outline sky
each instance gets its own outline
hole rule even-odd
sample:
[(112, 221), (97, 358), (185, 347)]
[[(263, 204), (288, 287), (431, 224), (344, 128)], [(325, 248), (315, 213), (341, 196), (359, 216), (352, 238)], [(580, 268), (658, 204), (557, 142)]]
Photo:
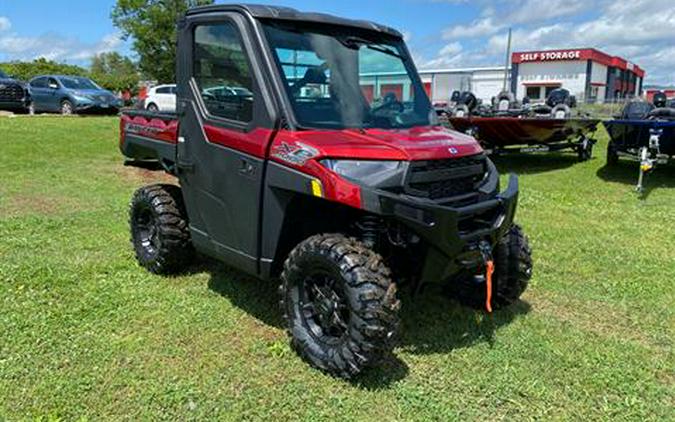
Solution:
[[(675, 85), (675, 0), (370, 0), (267, 0), (262, 3), (294, 7), (300, 10), (326, 12), (350, 18), (371, 20), (394, 27), (404, 34), (419, 68), (449, 68), (503, 65), (508, 28), (513, 27), (513, 50), (533, 50), (551, 48), (597, 48), (609, 54), (622, 56), (648, 71), (645, 83)], [(129, 41), (123, 41), (110, 19), (110, 12), (115, 0), (0, 0), (0, 61), (25, 60), (42, 57), (74, 64), (87, 65), (93, 55), (113, 50), (133, 56)]]

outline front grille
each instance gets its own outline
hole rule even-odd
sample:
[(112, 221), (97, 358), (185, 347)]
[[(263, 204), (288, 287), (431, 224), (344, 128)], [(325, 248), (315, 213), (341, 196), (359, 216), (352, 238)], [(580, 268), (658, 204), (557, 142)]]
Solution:
[(477, 197), (477, 190), (480, 184), (484, 179), (487, 169), (487, 164), (485, 154), (451, 159), (412, 162), (409, 172), (406, 189), (408, 194), (425, 197), (435, 200), (455, 198), (462, 201)]
[(4, 87), (0, 89), (0, 101), (5, 102), (16, 102), (20, 101), (24, 98), (25, 94), (23, 87), (19, 85), (14, 83), (6, 84), (0, 83), (0, 86), (4, 85)]

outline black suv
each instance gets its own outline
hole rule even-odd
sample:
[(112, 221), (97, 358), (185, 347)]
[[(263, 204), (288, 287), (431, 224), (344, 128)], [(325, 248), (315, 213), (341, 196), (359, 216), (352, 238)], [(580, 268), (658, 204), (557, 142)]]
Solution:
[(8, 76), (0, 70), (0, 110), (24, 111), (30, 111), (32, 103), (30, 92), (27, 85), (13, 79)]

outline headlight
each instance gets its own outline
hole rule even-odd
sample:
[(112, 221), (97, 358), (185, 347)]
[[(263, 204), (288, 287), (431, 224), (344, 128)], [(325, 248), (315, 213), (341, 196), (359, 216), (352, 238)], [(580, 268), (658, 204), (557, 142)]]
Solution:
[(82, 96), (76, 95), (74, 95), (73, 98), (79, 103), (88, 103), (93, 101), (90, 98)]
[(380, 181), (389, 177), (403, 166), (401, 161), (375, 161), (353, 160), (346, 160), (328, 159), (320, 161), (323, 165), (338, 174), (346, 178), (371, 185), (378, 184)]

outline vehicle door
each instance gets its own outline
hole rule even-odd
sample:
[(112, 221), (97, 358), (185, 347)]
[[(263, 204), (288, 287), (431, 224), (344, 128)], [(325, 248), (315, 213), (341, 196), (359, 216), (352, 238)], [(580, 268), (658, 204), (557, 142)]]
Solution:
[(167, 111), (169, 104), (169, 100), (168, 98), (172, 89), (168, 86), (159, 87), (155, 90), (155, 94), (154, 98), (158, 107), (162, 111)]
[(60, 102), (61, 98), (61, 85), (56, 78), (50, 77), (48, 79), (48, 87), (45, 94), (45, 110), (55, 112), (60, 111), (61, 106)]
[(30, 87), (33, 104), (35, 111), (46, 111), (48, 108), (47, 104), (49, 91), (48, 88), (48, 77), (39, 77), (34, 79), (30, 83)]
[[(259, 272), (259, 243), (262, 185), (266, 152), (274, 132), (275, 113), (264, 77), (260, 48), (253, 44), (248, 22), (240, 14), (228, 12), (209, 16), (193, 16), (186, 21), (179, 41), (178, 92), (178, 113), (180, 117), (177, 165), (188, 212), (193, 242), (229, 264), (252, 274)], [(215, 96), (209, 93), (219, 88), (232, 85), (241, 86), (252, 92), (250, 96)]]

